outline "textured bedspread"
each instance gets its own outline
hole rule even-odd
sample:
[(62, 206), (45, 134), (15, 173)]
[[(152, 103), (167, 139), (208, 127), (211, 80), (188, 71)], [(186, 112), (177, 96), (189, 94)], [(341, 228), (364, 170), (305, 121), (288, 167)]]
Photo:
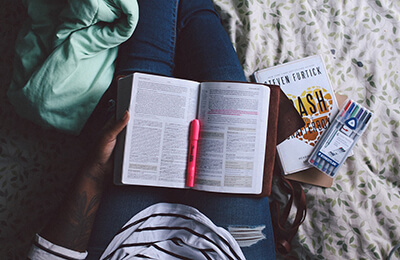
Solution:
[(215, 0), (221, 12), (226, 26), (236, 47), (240, 59), (248, 76), (256, 70), (314, 54), (321, 54), (325, 61), (334, 90), (339, 93), (344, 94), (364, 105), (375, 113), (372, 122), (354, 149), (354, 155), (348, 159), (335, 180), (332, 187), (325, 189), (308, 185), (303, 186), (306, 192), (308, 209), (308, 215), (298, 234), (293, 254), (301, 259), (385, 259), (393, 246), (400, 242), (400, 126), (400, 82), (399, 78), (400, 58), (400, 1), (293, 1), (266, 1), (259, 0), (231, 1)]
[[(393, 246), (400, 242), (400, 88), (399, 70), (400, 66), (400, 1), (384, 1), (284, 0), (280, 1), (266, 0), (213, 0), (223, 19), (223, 23), (230, 35), (248, 77), (256, 70), (315, 54), (321, 54), (326, 64), (333, 87), (339, 93), (347, 95), (374, 112), (374, 118), (354, 149), (354, 156), (349, 158), (341, 169), (331, 188), (322, 188), (304, 184), (307, 198), (308, 214), (295, 239), (292, 254), (301, 259), (385, 259)], [(22, 259), (26, 253), (33, 235), (45, 222), (61, 200), (85, 151), (85, 139), (78, 137), (72, 137), (55, 132), (46, 131), (17, 116), (5, 96), (11, 77), (11, 64), (16, 33), (26, 15), (17, 1), (5, 0), (0, 11), (0, 202), (0, 259)], [(280, 197), (276, 189), (274, 196)]]

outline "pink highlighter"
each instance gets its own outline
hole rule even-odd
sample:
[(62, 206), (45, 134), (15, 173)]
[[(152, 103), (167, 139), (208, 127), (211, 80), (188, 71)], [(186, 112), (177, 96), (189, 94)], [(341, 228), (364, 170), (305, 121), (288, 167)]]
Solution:
[(200, 129), (200, 123), (198, 119), (195, 119), (191, 121), (190, 128), (190, 140), (188, 156), (187, 175), (186, 182), (186, 186), (190, 187), (194, 187), (195, 183), (196, 164), (197, 154), (198, 144)]

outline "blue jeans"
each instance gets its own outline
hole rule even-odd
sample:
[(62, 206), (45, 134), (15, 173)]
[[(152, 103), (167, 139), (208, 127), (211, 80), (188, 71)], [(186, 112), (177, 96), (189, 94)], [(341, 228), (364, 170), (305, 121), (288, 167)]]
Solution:
[[(210, 0), (139, 0), (139, 10), (140, 14), (139, 23), (132, 37), (120, 47), (116, 75), (126, 75), (137, 71), (203, 81), (219, 80), (240, 81), (246, 81), (243, 71), (228, 36), (221, 24), (220, 19)], [(212, 220), (216, 225), (228, 229), (240, 227), (253, 231), (260, 227), (265, 238), (252, 245), (241, 247), (247, 259), (275, 259), (275, 250), (268, 198), (254, 198), (186, 190), (132, 186), (109, 186), (105, 193), (97, 215), (89, 245), (89, 259), (98, 259), (116, 232), (133, 216), (150, 205), (161, 202), (179, 203), (189, 205), (196, 208)]]
[(211, 0), (162, 0), (158, 1), (150, 0), (144, 1), (139, 0), (139, 23), (133, 35), (128, 41), (121, 45), (117, 64), (116, 75), (125, 75), (138, 71), (190, 79), (200, 81), (221, 80), (246, 81), (243, 71), (231, 42), (220, 21), (219, 15), (214, 9)]

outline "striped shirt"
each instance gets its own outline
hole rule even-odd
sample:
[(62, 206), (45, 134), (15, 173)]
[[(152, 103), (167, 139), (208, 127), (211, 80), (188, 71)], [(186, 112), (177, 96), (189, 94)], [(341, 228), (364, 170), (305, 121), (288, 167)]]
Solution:
[[(238, 244), (228, 231), (222, 228), (216, 226), (203, 214), (192, 207), (179, 204), (160, 203), (149, 207), (136, 215), (131, 219), (124, 226), (114, 237), (102, 255), (101, 259), (207, 259), (245, 259)], [(84, 259), (87, 254), (83, 254), (75, 258), (67, 254), (68, 258), (57, 258), (56, 253), (53, 258), (35, 258), (37, 254), (50, 252), (37, 247), (38, 243), (35, 244), (30, 256), (31, 259)], [(63, 252), (56, 251), (59, 254)]]

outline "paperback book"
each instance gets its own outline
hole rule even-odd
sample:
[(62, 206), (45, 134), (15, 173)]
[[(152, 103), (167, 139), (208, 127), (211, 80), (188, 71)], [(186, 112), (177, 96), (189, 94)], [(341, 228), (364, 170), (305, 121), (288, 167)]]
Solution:
[(319, 55), (309, 57), (297, 60), (255, 72), (254, 76), (257, 82), (269, 84), (277, 84), (291, 101), (304, 121), (305, 125), (286, 140), (277, 146), (277, 150), (283, 171), (285, 175), (296, 173), (313, 167), (307, 161), (322, 134), (328, 127), (339, 110), (337, 101), (334, 94), (323, 60)]

